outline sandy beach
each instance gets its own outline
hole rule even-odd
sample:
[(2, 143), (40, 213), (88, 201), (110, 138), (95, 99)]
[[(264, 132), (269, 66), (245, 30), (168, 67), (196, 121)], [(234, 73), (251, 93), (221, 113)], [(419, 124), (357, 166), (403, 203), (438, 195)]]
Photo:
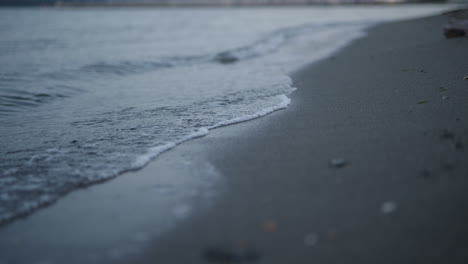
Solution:
[[(259, 263), (465, 263), (468, 259), (468, 192), (468, 157), (466, 153), (468, 82), (462, 79), (468, 74), (467, 38), (445, 40), (441, 29), (455, 13), (436, 17), (379, 26), (369, 31), (368, 37), (359, 40), (329, 59), (309, 67), (293, 76), (298, 89), (292, 96), (293, 103), (288, 109), (263, 119), (222, 130), (190, 144), (213, 146), (208, 159), (220, 170), (227, 180), (227, 192), (210, 212), (197, 216), (183, 224), (157, 243), (140, 262), (132, 259), (130, 263), (149, 263), (150, 259), (163, 263), (206, 263), (203, 253), (221, 246), (243, 244), (258, 251)], [(346, 164), (340, 168), (330, 167), (329, 159), (343, 159)], [(241, 126), (249, 127), (249, 136), (237, 136)], [(455, 14), (466, 18), (467, 12)]]
[[(296, 91), (290, 95), (292, 102), (288, 108), (259, 119), (214, 130), (205, 137), (187, 142), (164, 154), (142, 170), (129, 173), (109, 182), (72, 193), (55, 204), (28, 217), (0, 228), (0, 246), (19, 258), (28, 259), (60, 253), (64, 259), (73, 258), (76, 250), (99, 250), (99, 241), (88, 241), (94, 233), (111, 240), (119, 239), (119, 230), (145, 231), (160, 223), (151, 223), (151, 214), (156, 214), (140, 203), (148, 198), (139, 191), (141, 187), (150, 184), (152, 175), (164, 175), (184, 178), (215, 170), (223, 177), (215, 183), (215, 198), (204, 197), (205, 189), (189, 199), (195, 200), (190, 216), (184, 217), (184, 210), (180, 210), (180, 221), (154, 241), (149, 241), (145, 250), (109, 259), (108, 263), (295, 263), (468, 263), (468, 107), (468, 80), (463, 79), (468, 75), (467, 37), (445, 39), (442, 28), (453, 18), (468, 19), (468, 11), (458, 11), (434, 17), (380, 25), (369, 30), (367, 36), (354, 42), (331, 57), (307, 67), (293, 75)], [(23, 247), (15, 247), (8, 238), (22, 235)], [(114, 197), (125, 192), (124, 203)], [(206, 206), (206, 198), (213, 202)], [(191, 166), (180, 166), (184, 161)]]

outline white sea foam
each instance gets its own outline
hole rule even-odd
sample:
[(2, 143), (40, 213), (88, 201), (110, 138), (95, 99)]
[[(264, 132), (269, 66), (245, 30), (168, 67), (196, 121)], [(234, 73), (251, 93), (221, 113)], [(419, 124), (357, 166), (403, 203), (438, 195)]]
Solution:
[(247, 121), (261, 117), (265, 116), (273, 112), (278, 110), (287, 108), (291, 101), (285, 94), (283, 94), (276, 97), (282, 101), (279, 104), (259, 110), (258, 112), (248, 115), (237, 117), (229, 120), (223, 121), (220, 122), (210, 127), (210, 129), (218, 128), (221, 127), (238, 123)]
[(276, 105), (262, 109), (252, 114), (247, 115), (238, 117), (231, 119), (219, 122), (211, 126), (207, 127), (202, 127), (197, 131), (190, 134), (177, 141), (167, 143), (163, 145), (150, 148), (147, 153), (136, 158), (132, 165), (132, 169), (138, 169), (143, 167), (149, 162), (154, 159), (161, 154), (175, 147), (180, 144), (189, 140), (197, 138), (206, 136), (209, 132), (209, 130), (218, 128), (243, 122), (262, 117), (278, 110), (285, 109), (289, 105), (291, 101), (286, 94), (282, 94), (277, 96), (280, 102)]
[(147, 152), (147, 153), (136, 158), (132, 165), (132, 169), (138, 169), (142, 167), (148, 163), (150, 161), (156, 157), (164, 152), (169, 150), (182, 143), (191, 139), (202, 137), (208, 134), (208, 129), (203, 127), (199, 129), (199, 130), (188, 135), (179, 140), (174, 142), (170, 142), (163, 145), (150, 148)]

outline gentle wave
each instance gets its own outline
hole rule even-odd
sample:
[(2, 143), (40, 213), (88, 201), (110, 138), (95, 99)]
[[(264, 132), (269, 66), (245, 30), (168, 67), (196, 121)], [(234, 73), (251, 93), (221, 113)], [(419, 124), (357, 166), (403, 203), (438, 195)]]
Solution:
[[(345, 25), (362, 25), (372, 23), (372, 21), (365, 21), (357, 23), (341, 23), (307, 24), (279, 29), (250, 44), (236, 48), (211, 54), (188, 56), (179, 56), (155, 58), (151, 60), (135, 61), (103, 62), (99, 62), (85, 65), (76, 70), (64, 70), (59, 72), (43, 73), (36, 76), (30, 76), (30, 81), (18, 80), (14, 78), (0, 77), (0, 117), (8, 115), (58, 99), (62, 99), (84, 91), (81, 85), (80, 81), (92, 80), (106, 77), (102, 75), (128, 75), (154, 71), (168, 68), (189, 66), (208, 63), (231, 64), (264, 56), (275, 52), (288, 43), (288, 41), (305, 34), (318, 34), (321, 32)], [(42, 90), (38, 93), (33, 93), (22, 87), (34, 86), (31, 90)], [(19, 87), (16, 89), (9, 89), (1, 88), (13, 86)], [(70, 85), (70, 81), (76, 81), (77, 83)]]
[(262, 117), (271, 113), (275, 111), (287, 108), (291, 101), (286, 94), (281, 94), (276, 97), (281, 100), (277, 105), (263, 109), (253, 114), (238, 117), (228, 120), (219, 122), (211, 126), (207, 127), (202, 127), (197, 131), (182, 138), (182, 139), (149, 149), (147, 153), (139, 157), (134, 161), (132, 165), (132, 169), (138, 169), (144, 166), (149, 162), (160, 154), (175, 147), (176, 146), (182, 143), (192, 139), (202, 137), (208, 134), (210, 130), (222, 127), (239, 123), (251, 120)]
[[(8, 222), (18, 217), (29, 214), (36, 209), (54, 202), (63, 195), (78, 187), (83, 187), (110, 179), (122, 173), (139, 169), (164, 152), (169, 150), (182, 143), (192, 139), (202, 137), (208, 134), (209, 130), (258, 118), (287, 107), (291, 103), (286, 94), (281, 94), (274, 97), (280, 102), (273, 106), (262, 109), (252, 114), (237, 117), (227, 120), (221, 121), (206, 127), (201, 127), (177, 140), (169, 142), (150, 148), (143, 154), (139, 155), (130, 163), (128, 167), (103, 171), (96, 175), (88, 174), (87, 178), (72, 180), (58, 188), (53, 186), (54, 184), (48, 180), (44, 183), (41, 179), (31, 175), (26, 175), (26, 181), (23, 177), (17, 175), (21, 170), (18, 168), (8, 168), (1, 171), (2, 178), (0, 178), (0, 199), (1, 203), (0, 210), (0, 224)], [(39, 162), (45, 163), (50, 162), (54, 162), (56, 156), (66, 155), (70, 151), (53, 148), (47, 150), (40, 154), (34, 155), (26, 162), (31, 164)], [(93, 146), (84, 147), (90, 149), (86, 151), (91, 157), (97, 154), (93, 152)], [(33, 153), (38, 151), (30, 150), (25, 150)], [(77, 142), (69, 142), (73, 145)], [(6, 153), (11, 155), (16, 153)], [(73, 168), (67, 168), (68, 171)], [(22, 184), (21, 180), (25, 180)]]
[(188, 56), (184, 57), (172, 57), (156, 59), (152, 61), (126, 61), (115, 63), (108, 63), (102, 62), (86, 65), (80, 68), (80, 71), (91, 73), (102, 73), (122, 75), (138, 73), (142, 72), (151, 71), (157, 70), (162, 68), (166, 68), (189, 65), (200, 63), (205, 63), (210, 61), (210, 58), (207, 56)]
[(67, 98), (82, 92), (84, 90), (64, 82), (59, 82), (36, 77), (34, 76), (25, 77), (11, 76), (0, 76), (0, 116), (7, 116), (16, 113), (29, 110), (30, 108), (35, 107), (54, 101), (54, 100)]
[(256, 58), (270, 54), (276, 51), (286, 44), (291, 39), (299, 36), (303, 34), (317, 33), (324, 30), (329, 30), (334, 27), (355, 25), (363, 25), (375, 22), (370, 20), (357, 23), (335, 23), (313, 24), (306, 24), (280, 29), (268, 34), (259, 40), (247, 45), (240, 47), (211, 54), (192, 56), (168, 57), (158, 58), (148, 61), (124, 61), (113, 63), (109, 63), (101, 62), (83, 66), (80, 70), (86, 72), (105, 73), (123, 75), (128, 74), (132, 74), (172, 67), (186, 66), (203, 63), (212, 63), (229, 64)]
[(61, 99), (65, 98), (70, 97), (72, 93), (56, 93), (58, 92), (50, 93), (44, 92), (36, 93), (32, 93), (28, 91), (24, 90), (20, 90), (0, 89), (0, 116), (4, 116), (23, 111), (33, 107), (39, 106), (57, 99)]

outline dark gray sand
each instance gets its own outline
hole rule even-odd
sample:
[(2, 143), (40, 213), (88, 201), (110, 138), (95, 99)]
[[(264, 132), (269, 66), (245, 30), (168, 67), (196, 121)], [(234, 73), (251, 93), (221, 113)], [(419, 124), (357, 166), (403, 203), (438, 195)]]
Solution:
[[(124, 261), (128, 263), (238, 263), (392, 263), (468, 263), (468, 80), (463, 80), (468, 74), (468, 38), (444, 39), (442, 27), (455, 15), (468, 17), (466, 12), (379, 26), (371, 30), (368, 37), (357, 41), (331, 58), (307, 68), (293, 76), (298, 89), (292, 96), (292, 105), (286, 110), (265, 118), (225, 130), (225, 136), (212, 135), (191, 144), (211, 146), (207, 159), (224, 174), (227, 189), (213, 209), (189, 219), (155, 243), (145, 256)], [(249, 135), (236, 136), (235, 129), (242, 131), (242, 126), (249, 127)]]
[[(468, 38), (443, 39), (443, 27), (454, 15), (468, 17), (466, 12), (379, 26), (369, 31), (369, 36), (355, 42), (331, 58), (310, 66), (293, 76), (298, 90), (291, 95), (292, 103), (288, 109), (277, 112), (268, 117), (212, 131), (207, 137), (185, 143), (160, 157), (141, 171), (128, 174), (106, 183), (72, 193), (55, 204), (21, 220), (0, 228), (0, 256), (21, 263), (28, 259), (40, 263), (50, 257), (68, 260), (60, 263), (81, 263), (80, 257), (106, 250), (106, 246), (131, 234), (137, 234), (136, 241), (145, 240), (144, 232), (162, 227), (161, 235), (143, 252), (139, 251), (126, 258), (112, 252), (104, 252), (105, 260), (96, 262), (183, 264), (206, 263), (266, 263), (270, 264), (329, 263), (425, 263), (468, 263), (468, 79)], [(180, 218), (174, 226), (165, 227), (163, 214), (172, 214), (169, 201), (167, 210), (155, 211), (154, 194), (143, 190), (157, 178), (159, 182), (185, 182), (204, 175), (208, 163), (223, 175), (216, 185), (217, 194), (210, 206), (201, 198), (205, 192), (188, 198), (194, 202), (191, 216)], [(178, 203), (187, 198), (179, 197), (173, 203)]]

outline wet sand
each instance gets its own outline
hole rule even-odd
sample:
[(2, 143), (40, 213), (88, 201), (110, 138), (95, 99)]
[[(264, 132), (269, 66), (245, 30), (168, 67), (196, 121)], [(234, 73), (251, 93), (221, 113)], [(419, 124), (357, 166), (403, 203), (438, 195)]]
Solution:
[[(468, 79), (468, 38), (444, 39), (442, 27), (454, 16), (468, 16), (465, 12), (428, 18), (382, 25), (370, 30), (368, 36), (355, 42), (330, 58), (307, 67), (293, 76), (297, 91), (292, 94), (290, 107), (264, 118), (211, 131), (207, 137), (187, 142), (166, 153), (140, 171), (129, 173), (109, 182), (72, 193), (51, 206), (0, 229), (0, 246), (3, 255), (19, 260), (47, 261), (47, 256), (81, 263), (78, 256), (104, 251), (104, 259), (94, 259), (95, 263), (295, 263), (468, 263)], [(209, 183), (192, 196), (170, 196), (164, 211), (158, 211), (154, 201), (165, 196), (156, 188), (146, 191), (147, 186), (171, 184), (190, 185), (190, 178), (204, 179)], [(129, 252), (107, 251), (112, 241), (127, 240), (129, 234), (134, 235), (135, 247), (117, 243)], [(214, 171), (214, 179), (204, 177)], [(174, 215), (163, 219), (161, 214)]]

